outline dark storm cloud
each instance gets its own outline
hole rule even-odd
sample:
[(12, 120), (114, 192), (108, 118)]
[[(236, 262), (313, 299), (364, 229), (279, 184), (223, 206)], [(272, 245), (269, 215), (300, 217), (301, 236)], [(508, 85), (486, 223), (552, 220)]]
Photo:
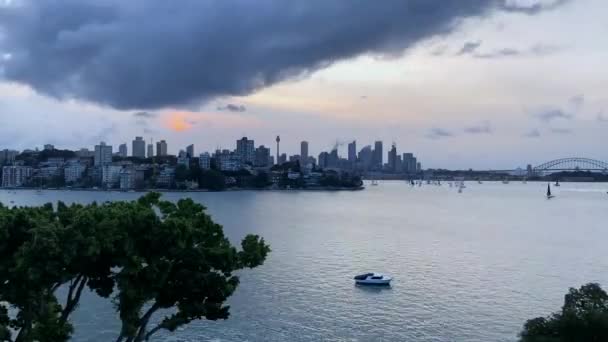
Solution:
[(524, 13), (530, 15), (535, 15), (541, 12), (554, 9), (571, 1), (572, 0), (562, 0), (544, 1), (540, 1), (530, 5), (518, 5), (515, 1), (509, 0), (505, 0), (501, 6), (505, 11), (510, 12)]
[(503, 48), (488, 52), (478, 53), (468, 53), (476, 58), (489, 59), (502, 58), (506, 57), (531, 56), (547, 56), (557, 52), (561, 49), (556, 46), (544, 44), (537, 44), (525, 49), (508, 48)]
[(219, 106), (217, 109), (220, 111), (239, 112), (244, 112), (246, 111), (246, 107), (243, 105), (237, 105), (229, 103), (224, 106)]
[(137, 118), (148, 119), (155, 118), (157, 115), (158, 114), (144, 111), (140, 111), (133, 114), (133, 116)]
[(38, 92), (58, 98), (78, 98), (121, 109), (145, 109), (172, 106), (186, 106), (220, 96), (243, 95), (292, 77), (301, 76), (341, 60), (368, 53), (389, 56), (398, 55), (410, 46), (427, 38), (452, 32), (462, 18), (486, 15), (494, 10), (534, 14), (554, 7), (539, 5), (523, 7), (504, 0), (331, 0), (284, 1), (280, 0), (226, 0), (210, 1), (188, 0), (176, 2), (160, 0), (103, 0), (78, 0), (44, 1), (24, 0), (0, 7), (0, 52), (11, 57), (0, 61), (3, 77), (11, 81), (29, 85)]
[(478, 41), (474, 42), (466, 42), (456, 54), (458, 56), (472, 53), (480, 47), (482, 42), (481, 41)]
[(474, 134), (488, 134), (492, 133), (492, 128), (489, 122), (485, 121), (481, 123), (482, 124), (467, 127), (464, 129), (465, 133)]
[(432, 128), (426, 136), (427, 138), (432, 139), (437, 139), (451, 137), (454, 135), (449, 131), (441, 128)]

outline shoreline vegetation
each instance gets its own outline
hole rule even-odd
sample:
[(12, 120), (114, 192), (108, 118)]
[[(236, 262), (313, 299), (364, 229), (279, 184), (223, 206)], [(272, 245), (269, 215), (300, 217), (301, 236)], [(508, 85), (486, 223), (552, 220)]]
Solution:
[(73, 188), (63, 187), (59, 188), (51, 187), (47, 188), (29, 187), (8, 187), (0, 188), (0, 190), (17, 191), (27, 190), (28, 191), (80, 191), (103, 192), (140, 193), (155, 192), (159, 193), (184, 192), (226, 192), (249, 191), (260, 191), (269, 192), (278, 191), (282, 192), (287, 191), (356, 191), (364, 190), (365, 186), (362, 185), (357, 187), (319, 187), (297, 188), (257, 188), (253, 187), (239, 188), (229, 188), (220, 190), (204, 189), (167, 189), (161, 188), (131, 189), (127, 190), (117, 189), (93, 188)]

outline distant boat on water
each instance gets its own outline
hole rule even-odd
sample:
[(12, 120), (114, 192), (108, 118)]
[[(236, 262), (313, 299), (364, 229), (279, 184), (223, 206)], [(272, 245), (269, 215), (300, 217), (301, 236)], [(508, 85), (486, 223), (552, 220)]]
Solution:
[(554, 185), (555, 186), (560, 186), (559, 180), (556, 180), (556, 181)]
[(374, 179), (371, 181), (371, 185), (373, 186), (377, 186), (379, 184), (378, 181), (379, 180)]
[(556, 196), (552, 195), (550, 185), (549, 183), (547, 187), (547, 191), (546, 195), (547, 199), (551, 199), (552, 198)]

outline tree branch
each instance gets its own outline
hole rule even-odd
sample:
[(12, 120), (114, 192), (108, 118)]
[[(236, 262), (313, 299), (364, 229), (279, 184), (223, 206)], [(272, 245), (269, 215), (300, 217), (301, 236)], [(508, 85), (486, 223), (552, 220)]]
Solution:
[[(88, 278), (80, 274), (76, 279), (70, 286), (68, 297), (66, 301), (66, 304), (62, 312), (60, 320), (61, 323), (65, 323), (68, 317), (76, 308), (80, 298), (83, 290), (88, 280)], [(76, 291), (74, 294), (74, 290)]]
[(146, 335), (146, 331), (147, 325), (151, 317), (160, 307), (160, 306), (156, 301), (141, 318), (139, 323), (140, 327), (137, 335), (135, 339), (135, 342), (139, 342), (144, 340), (144, 338)]
[(144, 341), (148, 341), (151, 336), (164, 327), (162, 322), (148, 332), (145, 336), (145, 337)]

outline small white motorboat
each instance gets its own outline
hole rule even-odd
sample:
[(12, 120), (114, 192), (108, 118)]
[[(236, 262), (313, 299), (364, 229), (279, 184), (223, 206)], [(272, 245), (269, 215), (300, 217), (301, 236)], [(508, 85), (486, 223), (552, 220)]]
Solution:
[(392, 278), (388, 276), (377, 273), (366, 273), (364, 274), (358, 275), (354, 277), (355, 283), (359, 285), (382, 285), (386, 286), (390, 285)]

